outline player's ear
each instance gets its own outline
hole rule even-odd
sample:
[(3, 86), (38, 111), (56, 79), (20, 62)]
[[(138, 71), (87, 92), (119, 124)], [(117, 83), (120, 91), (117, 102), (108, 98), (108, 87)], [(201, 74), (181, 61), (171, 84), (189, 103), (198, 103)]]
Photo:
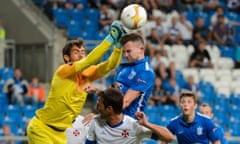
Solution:
[(198, 106), (197, 102), (194, 107), (195, 111), (196, 110)]
[(70, 57), (68, 55), (64, 55), (63, 57), (65, 62), (67, 63), (70, 62)]

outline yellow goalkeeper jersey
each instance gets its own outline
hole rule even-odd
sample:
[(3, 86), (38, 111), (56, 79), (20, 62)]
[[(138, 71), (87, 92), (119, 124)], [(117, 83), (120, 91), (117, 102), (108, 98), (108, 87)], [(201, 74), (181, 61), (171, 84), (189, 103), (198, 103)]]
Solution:
[(87, 93), (84, 90), (86, 84), (95, 80), (98, 78), (102, 77), (106, 74), (113, 69), (117, 67), (121, 60), (122, 53), (122, 49), (114, 48), (114, 49), (109, 59), (96, 65), (92, 65), (97, 63), (103, 55), (109, 48), (111, 44), (105, 40), (103, 42), (84, 58), (82, 60), (75, 62), (71, 64), (64, 64), (59, 67), (54, 74), (51, 84), (51, 88), (48, 97), (44, 106), (42, 109), (37, 110), (36, 117), (46, 124), (62, 130), (64, 130), (72, 125), (72, 121), (78, 116), (82, 109), (85, 103), (87, 97)]

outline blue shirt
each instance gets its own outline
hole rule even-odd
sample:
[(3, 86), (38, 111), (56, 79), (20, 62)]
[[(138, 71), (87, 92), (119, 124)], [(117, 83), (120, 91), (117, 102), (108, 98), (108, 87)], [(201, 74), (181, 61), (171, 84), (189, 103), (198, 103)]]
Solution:
[(212, 121), (212, 120), (203, 115), (202, 115), (196, 112), (194, 121), (191, 123), (187, 123), (183, 120), (183, 116), (182, 115), (176, 116), (178, 117), (173, 118), (167, 126), (167, 127), (177, 138), (178, 144), (209, 144), (209, 140), (212, 142), (219, 140), (219, 139), (216, 133), (217, 129), (217, 128)]
[(220, 137), (220, 143), (223, 144), (228, 144), (228, 143), (224, 135), (224, 131), (222, 127), (218, 126), (217, 125), (217, 129), (216, 133), (218, 137), (219, 139)]
[(154, 85), (155, 79), (155, 75), (153, 70), (150, 65), (147, 56), (146, 58), (136, 61), (132, 63), (127, 63), (121, 64), (118, 68), (116, 72), (115, 79), (115, 84), (119, 89), (119, 90), (125, 94), (126, 94), (127, 91), (131, 89), (131, 90), (140, 91), (140, 95), (126, 108), (124, 109), (123, 113), (133, 117), (136, 111), (144, 111), (144, 108), (147, 104), (147, 102), (152, 92)]

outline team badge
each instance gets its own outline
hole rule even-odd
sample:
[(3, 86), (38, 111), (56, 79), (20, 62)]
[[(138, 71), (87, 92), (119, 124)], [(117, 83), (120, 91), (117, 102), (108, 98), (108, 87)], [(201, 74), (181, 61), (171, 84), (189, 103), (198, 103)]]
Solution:
[(202, 135), (203, 133), (203, 128), (202, 127), (198, 127), (197, 130), (197, 135)]
[(129, 75), (128, 74), (128, 79), (133, 79), (136, 74), (136, 73), (133, 69)]
[(75, 136), (79, 136), (80, 135), (80, 131), (76, 129), (75, 129), (72, 134)]
[(129, 135), (128, 131), (127, 130), (123, 130), (121, 134), (123, 138), (127, 138)]

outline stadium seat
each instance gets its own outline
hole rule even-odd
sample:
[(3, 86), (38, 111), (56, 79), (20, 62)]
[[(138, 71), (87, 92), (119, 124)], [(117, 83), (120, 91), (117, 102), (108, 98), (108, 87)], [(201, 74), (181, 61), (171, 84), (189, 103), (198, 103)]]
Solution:
[(200, 79), (203, 79), (203, 77), (208, 76), (206, 75), (211, 76), (215, 77), (215, 71), (213, 69), (207, 68), (202, 68), (204, 69), (200, 69), (199, 74)]
[(90, 35), (96, 35), (97, 32), (98, 34), (99, 27), (98, 23), (87, 20), (87, 22), (86, 20), (83, 26), (82, 24), (82, 29), (87, 33)]
[(199, 73), (198, 69), (192, 68), (186, 68), (182, 70), (183, 75), (185, 80), (188, 80), (186, 79), (190, 76), (193, 76), (195, 82), (198, 83), (199, 81)]
[(205, 82), (209, 82), (213, 85), (215, 85), (216, 81), (215, 75), (206, 75), (201, 79)]
[(6, 110), (4, 109), (8, 104), (8, 102), (7, 95), (3, 93), (0, 93), (0, 103), (1, 107), (0, 108), (0, 112)]
[(221, 57), (220, 57), (217, 62), (216, 65), (216, 69), (232, 69), (234, 66), (234, 62), (231, 58)]
[(67, 26), (67, 24), (70, 19), (68, 16), (68, 14), (66, 10), (61, 8), (58, 8), (53, 10), (54, 20), (55, 24), (60, 27), (66, 28)]
[(85, 18), (84, 11), (79, 9), (72, 9), (69, 11), (69, 15), (70, 19), (80, 23), (81, 22), (85, 20)]
[(220, 48), (222, 58), (223, 57), (225, 57), (230, 58), (234, 60), (235, 58), (235, 48), (226, 46), (224, 46)]
[(30, 119), (35, 115), (35, 111), (37, 110), (37, 106), (35, 105), (24, 105), (21, 110), (25, 118)]
[(6, 121), (14, 122), (17, 122), (21, 120), (22, 118), (22, 113), (19, 106), (17, 105), (9, 105), (6, 110), (5, 113), (6, 111), (6, 118), (7, 116)]
[(74, 38), (78, 38), (82, 36), (81, 34), (82, 32), (80, 28), (80, 26), (78, 22), (73, 20), (71, 22), (70, 20), (67, 26), (67, 34), (68, 38), (71, 38), (69, 39)]
[(194, 25), (192, 26), (195, 26), (195, 20), (196, 18), (194, 12), (188, 11), (186, 13), (186, 19), (190, 21), (192, 21), (190, 22)]
[(222, 69), (220, 70), (215, 70), (216, 78), (218, 79), (222, 76), (230, 76), (231, 78), (231, 72), (232, 74), (231, 70), (227, 69)]
[(235, 80), (240, 80), (240, 69), (233, 69), (231, 75), (232, 75), (232, 79)]
[(218, 95), (219, 94), (223, 96), (224, 97), (229, 98), (230, 96), (230, 94), (231, 92), (229, 87), (222, 87), (218, 86), (220, 87), (216, 87), (216, 91)]
[(107, 33), (103, 32), (99, 32), (96, 34), (95, 35), (94, 39), (96, 40), (100, 40), (104, 39), (107, 35)]
[(140, 144), (159, 144), (159, 142), (155, 140), (151, 139), (143, 139), (142, 143)]
[(85, 16), (87, 19), (88, 20), (94, 23), (98, 23), (100, 15), (100, 13), (98, 9), (94, 9), (90, 8), (91, 9), (86, 9), (85, 12)]
[(158, 106), (154, 105), (150, 106), (147, 106), (147, 109), (146, 107), (145, 112), (149, 121), (155, 124), (161, 124), (161, 120), (160, 122), (161, 117), (160, 113), (158, 111), (159, 107), (158, 109)]
[(240, 87), (240, 83), (239, 80), (233, 80), (230, 84), (230, 88), (232, 92), (236, 91), (234, 90)]
[(185, 46), (183, 45), (174, 45), (170, 48), (172, 48), (172, 56), (176, 56), (179, 55), (180, 52), (182, 54), (183, 53), (187, 54), (187, 50)]

